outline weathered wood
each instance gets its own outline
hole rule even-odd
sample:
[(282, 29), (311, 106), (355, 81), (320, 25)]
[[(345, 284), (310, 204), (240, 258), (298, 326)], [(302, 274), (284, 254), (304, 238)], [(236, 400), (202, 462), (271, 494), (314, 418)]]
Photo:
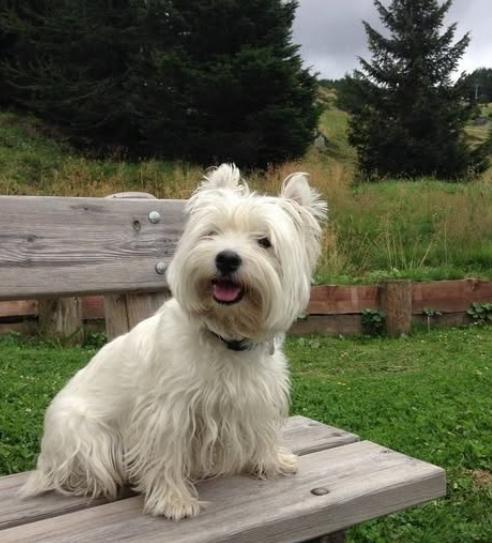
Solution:
[(83, 320), (87, 320), (104, 319), (104, 302), (102, 296), (86, 296), (82, 298), (82, 316)]
[(106, 333), (109, 341), (127, 332), (130, 328), (128, 317), (126, 298), (126, 294), (117, 294), (113, 295), (108, 295), (104, 296), (104, 309)]
[[(97, 293), (139, 291), (155, 291), (166, 287), (165, 276), (156, 272), (156, 263), (161, 262), (167, 264), (174, 253), (176, 245), (184, 226), (184, 201), (175, 200), (78, 198), (14, 196), (0, 196), (0, 229), (2, 236), (0, 247), (0, 299), (25, 299), (29, 297), (75, 295), (86, 293)], [(161, 218), (160, 222), (150, 223), (149, 216), (150, 211), (157, 211)]]
[(413, 314), (420, 314), (425, 309), (431, 309), (444, 313), (455, 313), (466, 312), (472, 303), (476, 302), (483, 303), (492, 303), (492, 282), (472, 279), (448, 281), (442, 281), (426, 283), (414, 283), (412, 287), (412, 292)]
[(164, 292), (149, 293), (135, 294), (130, 294), (126, 295), (126, 299), (129, 325), (130, 329), (143, 320), (153, 315), (163, 304), (170, 296), (170, 291)]
[(153, 315), (162, 305), (170, 295), (169, 290), (153, 293), (146, 293), (111, 295), (104, 296), (104, 307), (106, 326), (106, 332), (108, 339), (112, 339), (127, 332), (144, 319)]
[(38, 314), (38, 305), (37, 301), (31, 300), (23, 300), (19, 301), (0, 302), (0, 318), (5, 317), (20, 316), (18, 317), (30, 316), (34, 316)]
[(81, 298), (77, 297), (64, 297), (62, 298), (50, 298), (40, 300), (38, 308), (39, 312), (39, 331), (42, 336), (48, 339), (55, 339), (71, 344), (79, 344), (83, 339), (82, 312)]
[(154, 199), (155, 201), (156, 197), (155, 196), (149, 193), (143, 192), (135, 192), (129, 191), (127, 192), (123, 192), (111, 194), (112, 195), (107, 196), (107, 198), (115, 198), (136, 199)]
[(381, 308), (385, 316), (386, 333), (391, 337), (399, 337), (410, 332), (412, 319), (412, 286), (410, 281), (402, 280), (396, 281), (387, 281), (380, 286)]
[(377, 286), (339, 286), (330, 285), (326, 286), (316, 286), (312, 288), (311, 293), (310, 302), (308, 306), (307, 313), (311, 315), (330, 315), (353, 314), (360, 313), (365, 309), (377, 309), (379, 305)]
[(346, 445), (301, 456), (299, 460), (299, 473), (295, 476), (265, 481), (243, 476), (206, 481), (199, 485), (200, 498), (207, 502), (206, 509), (197, 517), (179, 523), (142, 515), (142, 497), (138, 496), (4, 530), (1, 534), (2, 543), (59, 542), (75, 541), (79, 543), (99, 541), (120, 542), (223, 543), (233, 541), (237, 543), (271, 543), (283, 541), (303, 541), (342, 530), (349, 526), (445, 495), (445, 475), (443, 470), (366, 441)]
[[(28, 473), (21, 473), (0, 478), (0, 530), (9, 527), (36, 521), (43, 518), (60, 515), (69, 512), (106, 503), (106, 500), (101, 499), (91, 503), (85, 498), (60, 496), (54, 493), (50, 493), (25, 500), (20, 500), (17, 496), (17, 492), (26, 480)], [(358, 441), (357, 435), (299, 416), (289, 417), (283, 432), (285, 446), (292, 450), (297, 454), (302, 455), (315, 451), (332, 448)]]
[(359, 335), (363, 333), (361, 322), (361, 316), (357, 314), (355, 315), (347, 315), (341, 314), (339, 315), (313, 315), (303, 319), (297, 320), (293, 325), (289, 331), (289, 335), (296, 335), (301, 336), (313, 334), (319, 334), (331, 336), (348, 335), (346, 336)]
[[(113, 296), (105, 302), (106, 332), (109, 339), (111, 339), (127, 332), (137, 324), (146, 318), (154, 314), (169, 296), (169, 290), (151, 293), (132, 293), (125, 295), (124, 299), (121, 297)], [(107, 198), (126, 199), (148, 199), (155, 200), (154, 196), (147, 193), (125, 192), (111, 195)]]
[(2, 336), (14, 333), (20, 334), (24, 336), (34, 335), (38, 329), (37, 320), (28, 319), (24, 319), (19, 322), (0, 322), (0, 336)]

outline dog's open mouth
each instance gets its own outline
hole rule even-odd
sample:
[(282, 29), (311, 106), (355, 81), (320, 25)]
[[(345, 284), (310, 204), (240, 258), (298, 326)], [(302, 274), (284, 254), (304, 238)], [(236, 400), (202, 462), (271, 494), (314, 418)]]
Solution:
[(217, 279), (212, 282), (212, 294), (215, 301), (222, 304), (233, 304), (239, 302), (243, 296), (244, 291), (242, 287), (237, 283), (229, 279)]

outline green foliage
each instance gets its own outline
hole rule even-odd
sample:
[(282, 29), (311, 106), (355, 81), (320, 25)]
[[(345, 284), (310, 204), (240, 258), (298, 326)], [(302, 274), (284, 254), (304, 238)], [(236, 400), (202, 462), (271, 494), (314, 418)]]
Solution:
[(380, 311), (371, 309), (364, 309), (361, 314), (361, 321), (363, 330), (365, 334), (371, 336), (375, 336), (382, 335), (384, 330), (385, 318), (384, 314)]
[(432, 319), (434, 319), (440, 316), (442, 316), (442, 313), (436, 310), (429, 308), (424, 308), (422, 312), (422, 313), (426, 318), (427, 329), (429, 333), (431, 329), (431, 323)]
[(264, 165), (302, 155), (312, 139), (318, 116), (315, 106), (316, 80), (302, 65), (297, 46), (291, 44), (291, 29), (296, 6), (295, 1), (259, 0), (244, 2), (237, 0), (124, 0), (112, 1), (86, 0), (43, 2), (32, 0), (0, 8), (0, 41), (2, 33), (9, 36), (11, 44), (3, 56), (0, 71), (10, 103), (35, 113), (61, 129), (72, 142), (97, 152), (185, 159), (208, 164), (212, 161), (234, 160), (243, 165)]
[(492, 324), (492, 303), (472, 303), (467, 313), (473, 320), (475, 324), (479, 325), (488, 324)]
[(474, 70), (472, 73), (466, 76), (465, 81), (468, 91), (468, 99), (471, 101), (476, 101), (481, 104), (486, 104), (492, 101), (492, 68), (487, 68), (483, 67)]
[(424, 308), (422, 312), (423, 316), (424, 314), (428, 319), (435, 317), (442, 316), (442, 313), (436, 310), (429, 308)]
[(385, 177), (415, 177), (430, 175), (452, 180), (462, 177), (469, 177), (487, 168), (486, 150), (481, 148), (471, 150), (464, 139), (464, 126), (473, 113), (473, 106), (463, 101), (467, 93), (464, 77), (453, 83), (452, 76), (469, 43), (468, 34), (453, 44), (456, 27), (455, 23), (442, 31), (445, 16), (451, 5), (451, 0), (441, 4), (436, 0), (392, 0), (388, 8), (376, 0), (375, 5), (383, 23), (390, 35), (383, 35), (364, 22), (372, 59), (368, 61), (361, 59), (361, 68), (348, 78), (342, 91), (341, 102), (353, 112), (350, 124), (350, 142), (357, 148), (361, 172), (370, 179)]

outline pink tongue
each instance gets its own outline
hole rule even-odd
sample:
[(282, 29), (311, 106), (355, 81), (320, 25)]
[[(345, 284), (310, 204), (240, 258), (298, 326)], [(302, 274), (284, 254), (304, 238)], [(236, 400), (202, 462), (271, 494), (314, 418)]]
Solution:
[(213, 295), (215, 299), (221, 302), (232, 302), (236, 300), (239, 296), (241, 291), (240, 287), (236, 286), (231, 283), (222, 282), (218, 282), (213, 285)]

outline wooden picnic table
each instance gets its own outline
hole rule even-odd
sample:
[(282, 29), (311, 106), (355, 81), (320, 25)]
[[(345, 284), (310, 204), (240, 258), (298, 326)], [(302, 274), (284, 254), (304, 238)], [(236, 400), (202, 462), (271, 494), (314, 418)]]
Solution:
[(445, 473), (441, 468), (409, 457), (368, 441), (359, 441), (356, 435), (300, 416), (290, 417), (284, 432), (285, 444), (300, 456), (298, 475), (271, 480), (259, 480), (246, 475), (205, 481), (197, 485), (201, 499), (209, 503), (198, 517), (177, 522), (143, 515), (143, 498), (128, 493), (118, 501), (110, 503), (100, 498), (89, 504), (85, 498), (63, 496), (51, 493), (24, 500), (17, 498), (16, 493), (28, 474), (22, 473), (0, 478), (0, 542), (5, 543), (117, 542), (214, 543), (225, 542), (246, 543), (300, 542), (335, 533), (331, 541), (343, 541), (340, 531), (356, 524), (443, 496), (445, 492)]

